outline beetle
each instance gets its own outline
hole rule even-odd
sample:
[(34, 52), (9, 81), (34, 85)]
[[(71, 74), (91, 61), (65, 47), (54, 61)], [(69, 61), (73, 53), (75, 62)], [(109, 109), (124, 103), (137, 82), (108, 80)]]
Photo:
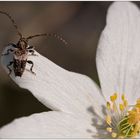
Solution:
[(19, 31), (18, 27), (15, 22), (13, 18), (6, 12), (0, 11), (0, 13), (6, 15), (11, 21), (17, 32), (17, 33), (19, 36), (20, 37), (18, 42), (17, 43), (17, 44), (12, 43), (8, 44), (13, 47), (9, 49), (8, 49), (5, 54), (2, 54), (2, 56), (9, 55), (11, 52), (13, 55), (13, 60), (9, 62), (8, 66), (7, 64), (7, 69), (9, 70), (9, 74), (7, 75), (10, 75), (12, 71), (11, 67), (13, 64), (13, 69), (15, 76), (22, 77), (23, 73), (24, 73), (25, 69), (27, 63), (31, 65), (30, 70), (31, 73), (34, 74), (36, 73), (32, 71), (34, 70), (33, 69), (34, 63), (30, 60), (28, 60), (28, 56), (30, 55), (37, 56), (35, 53), (34, 47), (33, 46), (29, 46), (28, 44), (29, 40), (31, 40), (33, 38), (43, 36), (51, 37), (51, 36), (56, 38), (63, 42), (66, 46), (67, 44), (67, 42), (60, 36), (54, 33), (50, 33), (48, 34), (46, 33), (42, 34), (38, 34), (30, 36), (26, 38), (22, 36), (22, 35)]

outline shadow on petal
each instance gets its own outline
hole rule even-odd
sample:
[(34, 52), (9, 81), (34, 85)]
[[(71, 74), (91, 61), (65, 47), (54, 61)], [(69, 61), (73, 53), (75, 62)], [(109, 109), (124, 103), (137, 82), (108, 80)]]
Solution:
[[(105, 120), (100, 117), (96, 112), (94, 108), (92, 106), (87, 109), (88, 113), (90, 113), (88, 112), (92, 113), (93, 116), (91, 120), (91, 124), (96, 130), (97, 131), (96, 134), (93, 132), (91, 131), (93, 130), (87, 129), (87, 132), (91, 133), (92, 137), (95, 138), (110, 138), (110, 136), (106, 130), (107, 126)], [(101, 105), (103, 115), (106, 116), (107, 115), (106, 108), (103, 104), (102, 107)]]

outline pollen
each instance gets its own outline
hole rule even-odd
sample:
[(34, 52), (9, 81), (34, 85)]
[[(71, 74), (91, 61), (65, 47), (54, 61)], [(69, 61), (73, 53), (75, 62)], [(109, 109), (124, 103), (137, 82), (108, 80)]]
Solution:
[(119, 105), (120, 111), (123, 111), (125, 108), (126, 107), (122, 104)]
[(111, 127), (107, 127), (106, 130), (111, 133), (112, 132), (112, 128)]
[(125, 94), (122, 94), (122, 101), (126, 100), (125, 99)]
[(137, 124), (140, 120), (140, 108), (136, 108), (138, 107), (135, 108), (132, 110), (128, 112), (129, 119), (128, 120), (129, 124), (133, 125)]
[(117, 133), (112, 132), (114, 133), (110, 134), (112, 135), (112, 138), (116, 138), (117, 137)]
[[(131, 106), (129, 105), (124, 93), (121, 96), (121, 98), (119, 98), (118, 93), (114, 93), (111, 97), (110, 95), (110, 101), (106, 102), (107, 114), (105, 119), (106, 123), (108, 126), (106, 129), (106, 130), (110, 135), (113, 138), (135, 138), (138, 134), (139, 136), (140, 130), (140, 99), (137, 99), (136, 104)], [(121, 101), (119, 100), (118, 102), (118, 99), (121, 99)]]
[(140, 108), (140, 99), (138, 99), (136, 105), (136, 107)]
[(108, 110), (112, 109), (111, 108), (110, 104), (111, 103), (107, 102), (107, 106), (106, 104)]
[(110, 96), (110, 99), (113, 103), (117, 98), (117, 93), (114, 93), (114, 95)]

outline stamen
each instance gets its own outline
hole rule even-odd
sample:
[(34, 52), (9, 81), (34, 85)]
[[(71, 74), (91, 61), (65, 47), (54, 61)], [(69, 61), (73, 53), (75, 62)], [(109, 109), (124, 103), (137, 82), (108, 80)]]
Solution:
[(108, 125), (111, 125), (111, 121), (112, 123), (111, 118), (108, 114), (106, 117), (106, 121)]
[(117, 93), (114, 93), (114, 95), (110, 96), (110, 99), (113, 103), (117, 98)]
[(113, 107), (113, 111), (117, 112), (115, 111), (117, 111), (117, 106), (114, 100)]
[(106, 104), (108, 110), (112, 109), (111, 108), (110, 104), (111, 103), (107, 102), (107, 106)]
[(112, 132), (114, 133), (111, 134), (113, 138), (116, 138), (117, 137), (117, 133)]
[(106, 130), (111, 133), (112, 132), (112, 128), (111, 127), (107, 127), (107, 129)]
[(122, 101), (126, 100), (125, 99), (125, 94), (122, 94)]
[(125, 109), (128, 105), (128, 104), (127, 100), (124, 100), (123, 103), (125, 107)]
[(123, 104), (121, 104), (119, 105), (120, 111), (124, 111), (125, 107)]
[(119, 103), (117, 101), (118, 95), (119, 94), (115, 93), (111, 96), (110, 97), (110, 101), (112, 102), (107, 102), (106, 106), (108, 111), (108, 115), (106, 117), (106, 123), (110, 126), (106, 128), (107, 133), (108, 132), (111, 133), (111, 137), (114, 138), (132, 138), (137, 136), (140, 132), (140, 99), (137, 100), (136, 104), (130, 107), (129, 105), (128, 107), (128, 102), (124, 94), (122, 94), (121, 99), (122, 99), (122, 103), (118, 104), (115, 103)]

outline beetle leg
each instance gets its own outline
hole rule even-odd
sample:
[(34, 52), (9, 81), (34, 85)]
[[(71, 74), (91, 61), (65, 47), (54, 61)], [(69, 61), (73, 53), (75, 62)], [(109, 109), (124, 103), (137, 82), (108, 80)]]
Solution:
[(17, 44), (16, 46), (14, 43), (10, 43), (5, 46), (11, 46), (15, 48), (17, 48)]
[(9, 69), (9, 74), (7, 75), (10, 75), (12, 71), (10, 67), (13, 63), (13, 61), (12, 61), (7, 65), (8, 71)]
[(32, 71), (34, 64), (31, 60), (28, 60), (27, 63), (31, 64), (30, 71), (31, 73), (35, 74), (35, 72), (33, 72), (33, 69)]
[(35, 50), (29, 50), (29, 54), (30, 53), (32, 54), (30, 55), (37, 56), (37, 54), (35, 54)]
[(17, 45), (13, 44), (15, 43), (10, 43), (5, 45), (6, 46), (12, 46), (13, 48), (17, 48)]
[(36, 48), (34, 46), (30, 46), (26, 48), (28, 49), (28, 50)]
[(37, 56), (35, 53), (35, 49), (34, 51), (35, 47), (31, 46), (30, 45), (27, 49), (30, 54), (31, 52), (31, 55), (36, 56)]
[(5, 55), (9, 55), (9, 53), (15, 51), (12, 49), (8, 49), (6, 53), (4, 54), (2, 54), (2, 56)]

